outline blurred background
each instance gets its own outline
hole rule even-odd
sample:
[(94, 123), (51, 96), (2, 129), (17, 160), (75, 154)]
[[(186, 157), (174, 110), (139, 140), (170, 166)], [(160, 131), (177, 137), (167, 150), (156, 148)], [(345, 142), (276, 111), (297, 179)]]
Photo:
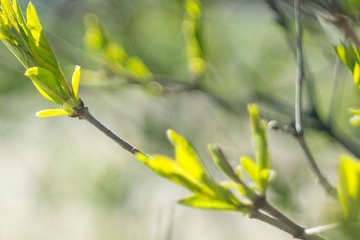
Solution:
[[(86, 122), (65, 117), (41, 119), (35, 117), (35, 111), (55, 107), (39, 95), (28, 79), (23, 76), (24, 69), (2, 44), (0, 54), (0, 239), (13, 240), (141, 240), (161, 240), (278, 239), (293, 239), (288, 234), (258, 221), (249, 219), (237, 213), (209, 211), (187, 208), (177, 205), (176, 201), (189, 195), (188, 191), (157, 176), (134, 158)], [(205, 81), (218, 98), (230, 104), (236, 111), (227, 108), (216, 99), (199, 91), (175, 93), (158, 96), (147, 92), (140, 86), (113, 82), (96, 86), (84, 82), (80, 95), (95, 117), (112, 130), (147, 153), (172, 155), (172, 148), (165, 136), (166, 129), (174, 129), (188, 138), (199, 152), (206, 166), (216, 179), (225, 179), (214, 166), (207, 150), (207, 143), (219, 143), (233, 166), (238, 166), (239, 156), (253, 156), (249, 122), (245, 104), (253, 102), (259, 103), (268, 120), (277, 119), (282, 124), (291, 123), (296, 69), (296, 60), (282, 29), (274, 20), (275, 15), (263, 1), (220, 0), (203, 1), (205, 47), (209, 70)], [(94, 13), (108, 29), (114, 41), (121, 43), (128, 53), (140, 57), (155, 74), (184, 79), (189, 78), (184, 47), (184, 39), (181, 29), (184, 14), (182, 1), (156, 0), (33, 0), (51, 42), (66, 74), (70, 76), (75, 65), (81, 65), (89, 76), (102, 76), (103, 67), (97, 60), (98, 56), (86, 51), (83, 41), (85, 30), (83, 18), (88, 13)], [(269, 133), (270, 155), (277, 175), (270, 190), (269, 201), (287, 214), (296, 222), (307, 227), (330, 223), (329, 216), (338, 210), (336, 202), (328, 198), (321, 187), (317, 185), (294, 138), (285, 132), (272, 130)], [(326, 31), (314, 18), (306, 17), (304, 43), (308, 70), (314, 80), (314, 90), (320, 117), (326, 119), (331, 101), (334, 96), (331, 92), (335, 55), (333, 47), (338, 41), (337, 32), (326, 26)], [(320, 167), (335, 185), (338, 156), (348, 151), (321, 131), (306, 129), (307, 140)], [(359, 99), (348, 72), (340, 69), (336, 71), (341, 81), (341, 93), (337, 98), (338, 106), (334, 120), (343, 133), (356, 140), (360, 130), (350, 126), (348, 108), (358, 106)], [(24, 10), (28, 2), (18, 0)]]

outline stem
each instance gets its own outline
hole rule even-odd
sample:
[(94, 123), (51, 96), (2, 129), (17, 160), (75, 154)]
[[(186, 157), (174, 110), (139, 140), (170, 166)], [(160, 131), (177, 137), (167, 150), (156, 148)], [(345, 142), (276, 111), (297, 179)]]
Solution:
[(297, 134), (302, 134), (303, 131), (302, 126), (302, 84), (304, 80), (304, 63), (302, 43), (302, 28), (301, 24), (300, 5), (300, 0), (295, 0), (294, 2), (295, 16), (296, 38), (296, 45), (297, 67), (297, 75), (295, 87), (295, 127)]
[(80, 119), (84, 119), (90, 123), (114, 141), (124, 149), (132, 154), (141, 153), (146, 154), (132, 145), (115, 134), (107, 128), (94, 117), (89, 111), (87, 107), (79, 107), (75, 109), (77, 112), (79, 120)]
[(334, 20), (330, 20), (336, 27), (344, 33), (345, 37), (346, 38), (350, 40), (357, 49), (360, 49), (360, 40), (356, 33), (352, 27), (348, 18), (348, 17), (341, 15), (342, 16), (337, 16)]
[(296, 136), (296, 137), (306, 157), (308, 164), (310, 167), (312, 171), (319, 181), (319, 182), (324, 188), (329, 195), (336, 198), (337, 194), (337, 192), (335, 188), (330, 184), (328, 180), (322, 173), (319, 168), (304, 139), (304, 134)]
[(305, 228), (302, 227), (294, 222), (278, 210), (274, 207), (266, 200), (261, 207), (261, 209), (279, 221), (289, 229), (290, 229), (291, 232), (290, 233), (293, 237), (297, 238), (306, 239)]
[(255, 211), (250, 217), (266, 223), (279, 229), (283, 231), (288, 233), (293, 236), (294, 231), (292, 229), (288, 228), (288, 226), (283, 224), (283, 223), (276, 219), (270, 216), (259, 211)]

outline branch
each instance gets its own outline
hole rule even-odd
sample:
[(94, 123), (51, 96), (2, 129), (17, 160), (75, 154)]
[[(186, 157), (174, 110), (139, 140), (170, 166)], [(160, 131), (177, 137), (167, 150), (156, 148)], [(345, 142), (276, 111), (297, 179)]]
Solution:
[(297, 67), (297, 74), (295, 86), (295, 127), (297, 134), (301, 134), (303, 133), (302, 124), (302, 84), (304, 80), (304, 63), (302, 43), (302, 28), (301, 24), (300, 5), (300, 0), (295, 0), (294, 3), (295, 15), (296, 39), (296, 45)]
[(132, 154), (134, 154), (139, 153), (139, 152), (144, 154), (143, 152), (132, 145), (112, 132), (101, 123), (89, 112), (87, 107), (80, 107), (75, 109), (77, 112), (79, 120), (83, 119), (87, 121), (114, 141), (124, 149)]
[(323, 175), (318, 166), (306, 143), (304, 139), (304, 134), (300, 135), (297, 135), (296, 138), (298, 141), (304, 153), (307, 160), (309, 166), (313, 173), (317, 178), (319, 182), (324, 188), (329, 195), (335, 198), (337, 197), (337, 192), (335, 188), (330, 184), (327, 178)]

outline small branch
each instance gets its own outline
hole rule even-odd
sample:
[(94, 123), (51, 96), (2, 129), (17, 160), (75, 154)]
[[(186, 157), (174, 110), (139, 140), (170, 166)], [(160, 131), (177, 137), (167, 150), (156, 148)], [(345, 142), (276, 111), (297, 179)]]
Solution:
[(261, 207), (261, 211), (262, 210), (273, 217), (273, 218), (277, 219), (291, 231), (290, 234), (295, 238), (297, 238), (306, 239), (305, 228), (302, 227), (294, 222), (278, 210), (274, 207), (273, 207), (266, 199)]
[(340, 16), (337, 16), (333, 19), (329, 20), (331, 23), (335, 25), (338, 29), (344, 33), (346, 39), (349, 39), (357, 49), (360, 49), (360, 40), (356, 33), (352, 27), (350, 21), (348, 17), (343, 15), (338, 15)]
[(301, 135), (303, 131), (302, 126), (302, 84), (304, 80), (304, 63), (302, 43), (302, 28), (301, 24), (300, 5), (300, 0), (295, 0), (294, 3), (295, 15), (296, 39), (296, 45), (297, 67), (297, 75), (295, 87), (295, 126), (296, 132)]
[(270, 216), (259, 211), (255, 211), (255, 212), (251, 214), (250, 218), (256, 219), (263, 222), (275, 227), (293, 236), (294, 231), (284, 224), (278, 220)]
[(317, 178), (319, 182), (324, 188), (329, 195), (335, 198), (337, 197), (337, 192), (335, 188), (330, 184), (328, 180), (322, 173), (319, 168), (304, 139), (304, 134), (296, 136), (296, 137), (306, 157), (308, 164), (310, 167), (313, 173)]
[(95, 117), (94, 118), (90, 112), (89, 112), (87, 107), (80, 107), (75, 109), (77, 111), (78, 117), (79, 119), (83, 119), (89, 122), (90, 123), (114, 141), (124, 149), (132, 154), (141, 153), (146, 154), (141, 151), (132, 145), (115, 134), (98, 121)]

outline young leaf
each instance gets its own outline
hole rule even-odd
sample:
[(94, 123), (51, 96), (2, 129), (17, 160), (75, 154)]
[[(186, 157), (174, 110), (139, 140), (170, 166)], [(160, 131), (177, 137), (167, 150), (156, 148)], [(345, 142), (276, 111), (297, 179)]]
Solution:
[(201, 180), (205, 174), (205, 171), (200, 159), (197, 153), (193, 147), (183, 136), (172, 130), (168, 130), (167, 133), (169, 139), (173, 145), (175, 149), (175, 153), (176, 159), (180, 166), (187, 172), (195, 178)]
[(62, 106), (64, 111), (54, 110), (45, 110), (37, 113), (39, 117), (48, 116), (54, 116), (66, 114), (73, 117), (78, 115), (74, 109), (77, 107), (83, 107), (83, 103), (78, 96), (79, 80), (75, 74), (72, 88), (67, 82), (64, 76), (51, 47), (47, 39), (34, 5), (31, 3), (28, 4), (27, 11), (26, 22), (17, 0), (1, 0), (0, 17), (0, 37), (3, 42), (24, 66), (27, 70), (24, 74), (31, 79), (34, 85), (43, 97)]
[(221, 170), (231, 179), (235, 182), (237, 182), (241, 181), (239, 177), (238, 177), (233, 169), (225, 157), (220, 148), (214, 145), (209, 144), (208, 147), (209, 150), (213, 157), (214, 161)]
[(137, 57), (131, 57), (127, 60), (126, 65), (126, 69), (132, 74), (133, 74), (136, 79), (142, 81), (146, 81), (151, 80), (152, 76), (150, 71), (144, 63)]
[(156, 156), (150, 157), (140, 153), (137, 153), (136, 156), (139, 160), (143, 162), (153, 171), (159, 175), (168, 179), (187, 188), (191, 191), (195, 193), (202, 194), (209, 196), (214, 196), (215, 194), (212, 190), (202, 183), (202, 182), (195, 178), (181, 167), (178, 163), (169, 158), (165, 156)]
[(59, 109), (49, 109), (43, 110), (36, 112), (36, 116), (38, 117), (45, 118), (49, 117), (64, 116), (69, 114), (68, 112), (61, 108)]
[(341, 42), (340, 45), (335, 47), (335, 50), (339, 58), (345, 66), (347, 66), (352, 72), (354, 68), (356, 62), (359, 62), (359, 53), (355, 47), (350, 44), (348, 45), (344, 44), (346, 43)]
[(79, 66), (75, 66), (75, 68), (74, 72), (72, 76), (72, 82), (71, 80), (73, 92), (75, 99), (79, 100), (79, 96), (78, 93), (80, 84), (81, 76), (81, 67)]
[(196, 208), (212, 209), (217, 210), (228, 210), (235, 211), (239, 210), (240, 207), (246, 207), (244, 206), (236, 206), (220, 200), (208, 198), (208, 197), (200, 195), (195, 195), (197, 196), (193, 196), (186, 198), (185, 198), (177, 202), (180, 204)]
[(257, 165), (254, 160), (249, 157), (245, 156), (243, 157), (241, 157), (240, 162), (246, 172), (252, 180), (256, 183), (260, 182), (258, 180), (258, 178), (259, 170)]
[(200, 0), (186, 0), (185, 5), (185, 10), (186, 12), (184, 20), (182, 24), (182, 28), (185, 40), (187, 57), (188, 63), (188, 68), (190, 72), (196, 77), (200, 77), (204, 75), (207, 67), (206, 61), (204, 59), (203, 54), (201, 25), (202, 15), (202, 8)]
[(57, 80), (57, 78), (49, 71), (43, 68), (38, 67), (34, 67), (29, 69), (25, 72), (25, 76), (29, 77), (39, 91), (45, 98), (54, 102), (61, 105), (65, 102), (69, 100), (69, 97)]
[(357, 161), (347, 156), (343, 156), (341, 159), (339, 170), (338, 196), (340, 202), (345, 216), (347, 220), (354, 221), (359, 219), (360, 207), (360, 163)]

